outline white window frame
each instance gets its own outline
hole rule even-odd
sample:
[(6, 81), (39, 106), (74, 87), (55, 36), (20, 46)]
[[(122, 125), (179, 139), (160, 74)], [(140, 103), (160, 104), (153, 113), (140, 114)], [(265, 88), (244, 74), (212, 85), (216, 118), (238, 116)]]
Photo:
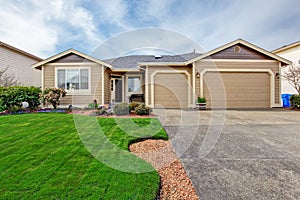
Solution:
[(55, 87), (58, 87), (58, 79), (57, 81), (58, 75), (58, 70), (74, 70), (74, 69), (78, 70), (83, 69), (87, 69), (88, 71), (88, 89), (71, 90), (67, 90), (65, 89), (67, 93), (67, 95), (91, 95), (91, 67), (55, 67)]
[[(136, 75), (127, 75), (126, 80), (126, 84), (127, 82), (126, 87), (126, 92), (131, 94), (132, 93), (138, 93), (138, 94), (142, 93), (142, 75), (138, 74)], [(131, 77), (139, 77), (140, 81), (140, 91), (138, 92), (129, 92), (128, 89), (128, 79)]]
[[(129, 74), (131, 75), (126, 75), (126, 84), (125, 89), (127, 100), (131, 94), (143, 94), (143, 90), (142, 88), (143, 84), (142, 75), (140, 74)], [(129, 92), (128, 89), (128, 79), (131, 77), (139, 77), (140, 79), (140, 91), (138, 92)]]

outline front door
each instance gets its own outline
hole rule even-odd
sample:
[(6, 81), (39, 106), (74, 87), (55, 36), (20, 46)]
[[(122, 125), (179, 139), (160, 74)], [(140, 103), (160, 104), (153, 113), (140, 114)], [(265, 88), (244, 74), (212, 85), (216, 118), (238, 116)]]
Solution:
[(122, 79), (115, 79), (115, 101), (118, 102), (122, 102), (123, 97), (122, 94), (122, 90), (123, 86)]

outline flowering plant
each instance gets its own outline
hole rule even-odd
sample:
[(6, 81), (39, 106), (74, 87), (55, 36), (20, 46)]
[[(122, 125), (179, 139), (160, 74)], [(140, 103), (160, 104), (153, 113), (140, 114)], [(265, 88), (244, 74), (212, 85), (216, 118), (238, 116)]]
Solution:
[(57, 88), (53, 87), (51, 88), (46, 88), (40, 95), (41, 100), (44, 105), (45, 103), (46, 102), (51, 103), (54, 109), (56, 109), (59, 104), (60, 104), (60, 100), (58, 100), (62, 97), (66, 97), (65, 96), (67, 92), (63, 89), (61, 88)]

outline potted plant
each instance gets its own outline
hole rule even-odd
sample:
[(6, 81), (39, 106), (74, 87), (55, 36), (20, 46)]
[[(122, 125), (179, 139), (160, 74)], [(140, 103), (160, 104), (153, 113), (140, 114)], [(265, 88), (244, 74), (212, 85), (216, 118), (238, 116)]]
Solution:
[(204, 97), (198, 97), (196, 105), (196, 108), (200, 110), (205, 110), (206, 108), (206, 98)]

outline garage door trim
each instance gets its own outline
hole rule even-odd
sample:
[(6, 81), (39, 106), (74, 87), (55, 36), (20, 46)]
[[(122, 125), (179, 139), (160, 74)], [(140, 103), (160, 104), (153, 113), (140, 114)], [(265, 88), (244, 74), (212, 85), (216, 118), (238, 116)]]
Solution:
[(155, 104), (154, 99), (155, 95), (154, 88), (155, 80), (154, 82), (155, 76), (156, 74), (161, 73), (170, 74), (168, 73), (177, 74), (183, 74), (187, 75), (188, 81), (188, 88), (189, 86), (188, 93), (188, 106), (191, 107), (191, 100), (190, 95), (191, 97), (190, 93), (191, 93), (190, 89), (191, 81), (190, 83), (191, 79), (191, 75), (185, 70), (156, 70), (153, 74), (152, 72), (151, 79), (151, 105), (149, 106), (154, 107)]
[(204, 89), (203, 78), (205, 74), (205, 73), (210, 72), (254, 72), (269, 73), (271, 77), (270, 78), (270, 103), (271, 107), (274, 107), (279, 106), (275, 104), (275, 96), (274, 98), (275, 92), (275, 76), (272, 70), (270, 69), (232, 69), (228, 68), (226, 69), (205, 69), (201, 72), (200, 81), (200, 93), (201, 97), (203, 97)]

